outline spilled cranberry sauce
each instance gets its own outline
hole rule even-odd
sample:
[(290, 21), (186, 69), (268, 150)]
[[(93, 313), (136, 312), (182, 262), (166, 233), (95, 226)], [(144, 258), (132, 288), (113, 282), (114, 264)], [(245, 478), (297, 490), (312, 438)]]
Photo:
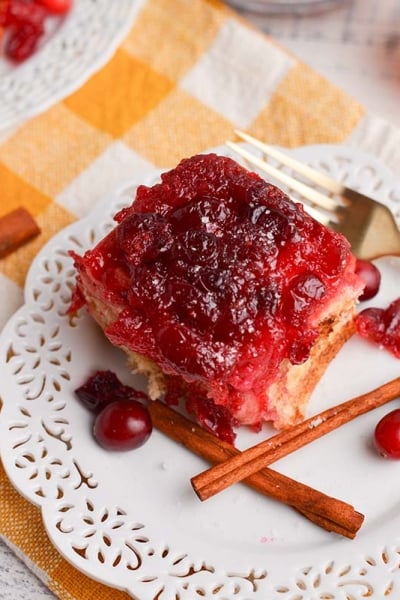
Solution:
[(400, 298), (395, 300), (385, 308), (369, 308), (365, 309), (358, 314), (356, 321), (357, 332), (362, 337), (386, 349), (399, 359), (400, 357)]
[(97, 371), (92, 375), (80, 386), (75, 391), (75, 392), (80, 401), (90, 410), (95, 413), (99, 412), (107, 405), (116, 400), (136, 400), (144, 403), (148, 400), (148, 396), (144, 393), (129, 386), (124, 385), (113, 372), (107, 370), (105, 371)]

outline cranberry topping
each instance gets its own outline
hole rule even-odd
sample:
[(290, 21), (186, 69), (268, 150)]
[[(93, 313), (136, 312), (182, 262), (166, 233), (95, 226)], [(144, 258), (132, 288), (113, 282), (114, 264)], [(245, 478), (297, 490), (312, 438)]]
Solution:
[(400, 298), (394, 301), (386, 308), (369, 308), (365, 309), (358, 314), (356, 321), (357, 332), (361, 336), (374, 343), (385, 348), (398, 358), (400, 358)]
[(209, 398), (199, 392), (194, 392), (191, 390), (186, 403), (187, 410), (194, 415), (195, 419), (202, 427), (218, 437), (220, 439), (233, 445), (235, 438), (233, 428), (236, 424), (229, 411), (223, 406), (218, 406)]
[[(354, 261), (348, 242), (339, 234), (323, 227), (306, 214), (301, 205), (294, 204), (282, 191), (241, 167), (231, 159), (212, 154), (196, 156), (185, 160), (173, 170), (163, 174), (160, 183), (151, 187), (139, 186), (134, 204), (114, 217), (119, 224), (98, 246), (74, 261), (79, 272), (78, 289), (81, 276), (100, 301), (112, 300), (113, 305), (121, 306), (118, 317), (105, 332), (111, 341), (152, 358), (166, 374), (183, 377), (187, 383), (202, 382), (212, 389), (212, 395), (217, 404), (240, 404), (240, 393), (259, 388), (261, 403), (266, 401), (262, 392), (276, 376), (280, 364), (285, 358), (298, 365), (307, 359), (313, 342), (318, 334), (316, 323), (320, 312), (342, 286), (361, 286), (353, 271)], [(118, 277), (112, 276), (118, 265)]]

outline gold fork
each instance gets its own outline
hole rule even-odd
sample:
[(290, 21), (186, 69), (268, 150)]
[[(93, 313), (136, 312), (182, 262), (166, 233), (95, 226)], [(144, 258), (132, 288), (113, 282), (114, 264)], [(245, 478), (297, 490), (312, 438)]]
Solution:
[[(251, 165), (256, 167), (301, 196), (305, 208), (314, 218), (337, 231), (341, 232), (350, 242), (354, 254), (359, 258), (369, 260), (384, 255), (400, 255), (400, 233), (394, 217), (389, 208), (377, 201), (338, 182), (333, 179), (269, 145), (262, 142), (242, 131), (236, 131), (237, 136), (262, 152), (262, 158), (251, 152), (240, 144), (232, 142), (227, 142), (227, 146), (231, 148)], [(269, 163), (265, 158), (273, 158), (283, 165), (289, 167), (294, 174), (308, 180), (329, 193), (324, 193), (291, 176)]]

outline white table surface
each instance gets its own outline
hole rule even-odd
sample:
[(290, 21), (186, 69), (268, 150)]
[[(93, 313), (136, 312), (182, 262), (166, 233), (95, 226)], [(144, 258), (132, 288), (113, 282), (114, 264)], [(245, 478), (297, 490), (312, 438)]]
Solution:
[[(372, 112), (378, 114), (400, 127), (400, 0), (355, 0), (343, 8), (313, 17), (285, 17), (261, 18), (257, 16), (248, 16), (251, 21), (291, 50), (300, 58), (357, 99)], [(0, 599), (5, 600), (35, 600), (54, 599), (55, 597), (31, 572), (14, 553), (0, 541)]]

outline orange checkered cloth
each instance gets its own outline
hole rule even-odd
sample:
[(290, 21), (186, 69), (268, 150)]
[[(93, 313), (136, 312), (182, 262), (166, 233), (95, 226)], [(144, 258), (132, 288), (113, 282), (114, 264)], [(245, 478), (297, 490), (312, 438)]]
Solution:
[[(150, 167), (172, 167), (182, 158), (224, 143), (235, 127), (243, 128), (270, 143), (289, 147), (318, 143), (353, 143), (379, 155), (391, 166), (400, 165), (399, 132), (382, 120), (367, 114), (362, 106), (261, 33), (255, 31), (216, 0), (147, 0), (137, 15), (128, 35), (107, 65), (76, 92), (44, 113), (0, 139), (0, 216), (19, 206), (25, 206), (33, 213), (42, 230), (41, 235), (0, 262), (0, 287), (2, 291), (0, 328), (22, 302), (22, 292), (27, 271), (39, 248), (60, 229), (86, 214), (99, 199), (121, 182)], [(16, 493), (0, 467), (0, 534), (10, 545), (14, 546), (49, 588), (62, 599), (126, 599), (128, 594), (108, 588), (91, 580), (68, 564), (49, 543), (43, 528), (39, 511)]]

